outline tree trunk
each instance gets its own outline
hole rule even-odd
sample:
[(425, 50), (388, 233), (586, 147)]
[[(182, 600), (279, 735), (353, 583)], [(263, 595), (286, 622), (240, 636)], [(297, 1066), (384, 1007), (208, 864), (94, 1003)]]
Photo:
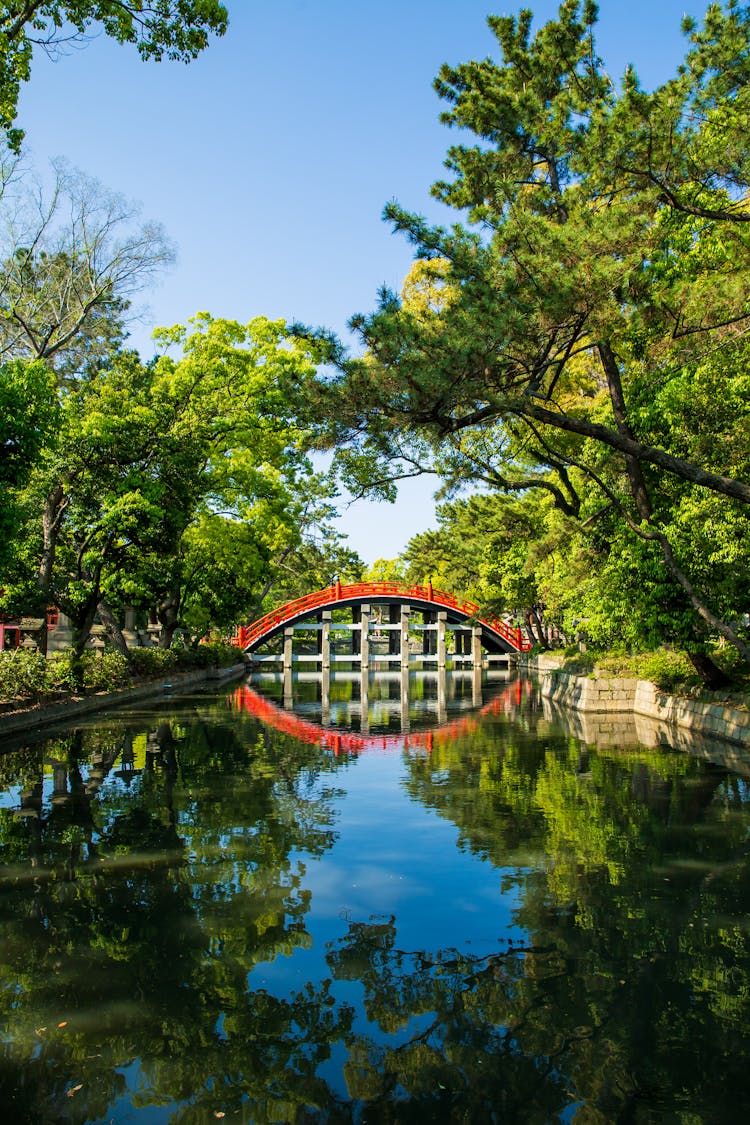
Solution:
[(101, 619), (106, 628), (108, 637), (111, 641), (114, 647), (124, 656), (129, 657), (129, 652), (128, 645), (117, 620), (105, 600), (100, 600), (98, 607), (98, 611)]
[(98, 587), (81, 607), (76, 607), (71, 614), (67, 608), (66, 611), (71, 621), (73, 635), (71, 649), (71, 668), (76, 687), (81, 691), (84, 686), (84, 673), (83, 656), (91, 631), (96, 614), (99, 597)]
[(161, 604), (157, 610), (157, 617), (161, 628), (159, 636), (159, 648), (166, 649), (171, 647), (174, 635), (179, 623), (179, 599), (171, 594)]
[(38, 642), (40, 651), (46, 656), (48, 642), (47, 609), (50, 604), (56, 547), (61, 523), (67, 504), (63, 483), (57, 482), (46, 499), (42, 513), (42, 525), (43, 535), (42, 552), (37, 575), (36, 583), (39, 596), (39, 607), (42, 617), (42, 624)]
[(545, 647), (542, 640), (536, 635), (534, 623), (531, 612), (530, 610), (524, 610), (524, 620), (528, 638), (532, 646)]
[(545, 650), (549, 648), (549, 639), (544, 625), (536, 609), (533, 606), (529, 611), (530, 618), (533, 622), (539, 639), (539, 643)]
[(719, 690), (728, 686), (731, 681), (727, 675), (705, 654), (696, 652), (687, 652), (688, 657), (705, 684), (710, 690)]

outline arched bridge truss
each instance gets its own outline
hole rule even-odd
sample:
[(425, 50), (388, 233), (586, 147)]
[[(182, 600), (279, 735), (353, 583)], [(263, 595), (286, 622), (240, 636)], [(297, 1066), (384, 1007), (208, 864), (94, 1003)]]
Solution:
[[(467, 658), (476, 663), (483, 647), (490, 653), (521, 653), (532, 647), (515, 624), (496, 617), (481, 616), (479, 605), (428, 585), (412, 586), (399, 583), (373, 582), (342, 585), (338, 583), (292, 601), (270, 612), (248, 626), (240, 627), (233, 642), (250, 656), (279, 634), (284, 634), (284, 663), (291, 663), (293, 629), (305, 627), (319, 631), (318, 651), (324, 665), (331, 660), (331, 630), (348, 629), (352, 632), (351, 657), (366, 663), (373, 659), (391, 659), (406, 663), (410, 657), (415, 630), (423, 632), (422, 655), (445, 662), (447, 635), (451, 634), (455, 649), (450, 658)], [(343, 625), (332, 619), (333, 611), (351, 609), (351, 624)], [(388, 652), (373, 652), (376, 646), (382, 647), (385, 640)], [(415, 614), (421, 616), (422, 623), (414, 625)]]

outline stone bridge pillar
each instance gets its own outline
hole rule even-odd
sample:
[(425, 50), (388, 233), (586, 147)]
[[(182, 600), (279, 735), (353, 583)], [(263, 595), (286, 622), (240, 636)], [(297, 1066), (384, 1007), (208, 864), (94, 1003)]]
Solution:
[(362, 604), (360, 614), (360, 629), (359, 644), (360, 654), (361, 666), (365, 673), (369, 666), (370, 647), (369, 642), (370, 606)]
[(423, 613), (423, 625), (425, 626), (422, 633), (422, 656), (431, 656), (436, 654), (435, 633), (431, 628), (425, 628), (435, 624), (436, 619), (436, 615), (435, 611), (424, 610)]
[(330, 669), (330, 642), (331, 614), (331, 610), (323, 610), (320, 615), (321, 629), (319, 635), (319, 651), (321, 658), (321, 670), (325, 670)]
[[(400, 621), (401, 625), (400, 636), (400, 644), (401, 666), (408, 670), (410, 650), (409, 626), (411, 609), (410, 605), (403, 604), (401, 607), (401, 614)], [(408, 683), (407, 685), (407, 694), (408, 692)]]
[(472, 647), (471, 651), (473, 667), (481, 669), (482, 665), (481, 632), (481, 627), (476, 625), (472, 628), (471, 635), (471, 639)]
[(447, 613), (444, 611), (438, 611), (437, 616), (437, 648), (436, 648), (438, 668), (445, 668), (446, 664), (446, 631)]
[(285, 672), (292, 669), (293, 663), (293, 651), (294, 631), (294, 627), (286, 627), (284, 631), (283, 656), (283, 667)]
[[(397, 630), (393, 629), (388, 631), (388, 651), (389, 655), (397, 655), (400, 651), (401, 643), (399, 634)], [(389, 624), (394, 625), (398, 625), (400, 621), (401, 611), (401, 607), (397, 604), (393, 603), (388, 606), (388, 616)]]

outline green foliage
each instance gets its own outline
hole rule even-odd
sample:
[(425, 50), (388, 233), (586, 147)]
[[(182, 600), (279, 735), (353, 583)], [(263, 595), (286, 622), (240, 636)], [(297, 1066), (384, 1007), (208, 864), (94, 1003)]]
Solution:
[(145, 678), (156, 678), (171, 671), (179, 672), (204, 669), (229, 667), (241, 662), (241, 655), (235, 647), (219, 640), (207, 643), (202, 643), (193, 648), (173, 647), (168, 649), (156, 648), (137, 648), (130, 650), (128, 657), (131, 670), (135, 675)]
[(45, 671), (45, 687), (54, 693), (73, 693), (76, 689), (76, 684), (70, 659), (69, 653), (55, 653), (48, 656)]
[(672, 691), (679, 687), (700, 684), (700, 678), (684, 654), (665, 650), (660, 650), (655, 652), (644, 654), (634, 659), (632, 665), (640, 678), (651, 681), (658, 687), (666, 691)]
[(45, 687), (46, 659), (37, 651), (20, 648), (16, 650), (0, 652), (0, 697), (3, 701), (24, 700), (35, 700), (44, 693)]
[(54, 431), (58, 413), (54, 382), (45, 366), (38, 362), (25, 363), (18, 360), (0, 364), (0, 486), (24, 484), (42, 449)]
[(154, 648), (135, 648), (129, 651), (128, 658), (131, 669), (134, 675), (146, 679), (158, 677), (172, 670), (176, 667), (179, 650), (172, 648), (168, 649)]
[(89, 650), (83, 654), (83, 683), (86, 690), (96, 692), (106, 692), (113, 691), (126, 686), (130, 683), (130, 674), (127, 657), (113, 649), (105, 649), (101, 651)]
[(21, 648), (0, 653), (0, 702), (38, 703), (63, 694), (73, 694), (81, 688), (91, 692), (107, 692), (130, 686), (134, 677), (144, 680), (158, 679), (167, 674), (230, 667), (242, 661), (236, 648), (224, 642), (212, 642), (192, 648), (137, 648), (130, 651), (127, 657), (112, 648), (85, 651), (82, 656), (82, 686), (76, 679), (73, 654), (69, 652), (54, 653), (46, 659), (38, 650)]
[(178, 673), (213, 668), (225, 668), (241, 662), (241, 657), (235, 647), (224, 642), (217, 641), (201, 644), (193, 648), (173, 647), (166, 649), (156, 647), (131, 649), (126, 657), (110, 648), (100, 655), (98, 667), (93, 657), (97, 654), (86, 654), (87, 679), (86, 686), (94, 686), (93, 676), (97, 674), (99, 682), (107, 677), (111, 681), (119, 680), (112, 686), (120, 686), (128, 682), (132, 676), (145, 680), (157, 679), (170, 673)]
[(237, 648), (223, 641), (214, 641), (198, 645), (196, 649), (178, 650), (178, 666), (186, 668), (192, 667), (201, 668), (224, 668), (241, 663), (242, 657)]
[(361, 578), (362, 582), (403, 582), (405, 578), (405, 565), (401, 559), (392, 559), (378, 558), (370, 565), (364, 568)]
[[(375, 311), (352, 319), (365, 353), (354, 358), (328, 348), (341, 374), (319, 388), (335, 438), (350, 445), (348, 465), (358, 486), (378, 488), (414, 467), (442, 475), (447, 496), (472, 483), (513, 495), (493, 558), (488, 536), (499, 513), (481, 513), (488, 553), (468, 578), (502, 608), (543, 610), (571, 638), (582, 618), (588, 635), (604, 648), (617, 641), (651, 647), (670, 642), (697, 653), (719, 632), (750, 661), (750, 647), (732, 624), (747, 610), (750, 537), (748, 346), (746, 337), (748, 258), (747, 58), (750, 51), (750, 11), (736, 3), (711, 5), (702, 28), (691, 27), (688, 55), (675, 77), (647, 95), (630, 69), (617, 89), (595, 51), (596, 4), (564, 0), (556, 17), (532, 32), (532, 13), (488, 19), (500, 55), (442, 69), (434, 86), (447, 107), (442, 120), (462, 133), (446, 155), (449, 178), (433, 186), (435, 196), (468, 217), (468, 225), (439, 228), (391, 203), (385, 217), (414, 244), (418, 263), (400, 295), (383, 290)], [(430, 532), (414, 545), (414, 566), (459, 551), (468, 505), (443, 519), (443, 544)]]

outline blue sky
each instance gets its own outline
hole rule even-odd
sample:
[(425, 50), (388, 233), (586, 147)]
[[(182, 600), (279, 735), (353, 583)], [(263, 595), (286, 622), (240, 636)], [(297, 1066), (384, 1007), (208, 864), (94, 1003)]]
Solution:
[[(21, 100), (20, 123), (27, 133), (27, 150), (38, 168), (60, 155), (106, 186), (142, 203), (144, 217), (162, 222), (178, 248), (178, 262), (148, 298), (149, 312), (131, 340), (147, 356), (152, 327), (184, 321), (199, 310), (247, 321), (258, 314), (323, 325), (342, 333), (351, 314), (370, 309), (380, 283), (398, 288), (412, 261), (408, 246), (381, 221), (382, 206), (390, 199), (442, 221), (445, 217), (429, 196), (429, 185), (442, 174), (442, 160), (452, 135), (437, 119), (442, 107), (430, 84), (441, 65), (495, 53), (485, 15), (515, 13), (519, 6), (483, 0), (274, 0), (229, 0), (230, 30), (192, 64), (142, 64), (134, 51), (99, 38), (53, 63), (39, 55)], [(632, 62), (647, 87), (671, 75), (685, 51), (679, 23), (684, 12), (700, 17), (708, 5), (702, 0), (600, 0), (599, 52), (614, 79)], [(415, 532), (434, 525), (431, 482), (423, 480), (404, 487), (395, 506), (357, 502), (344, 510), (340, 525), (365, 560), (395, 556)], [(554, 15), (558, 6), (550, 0), (527, 0), (539, 23)]]

